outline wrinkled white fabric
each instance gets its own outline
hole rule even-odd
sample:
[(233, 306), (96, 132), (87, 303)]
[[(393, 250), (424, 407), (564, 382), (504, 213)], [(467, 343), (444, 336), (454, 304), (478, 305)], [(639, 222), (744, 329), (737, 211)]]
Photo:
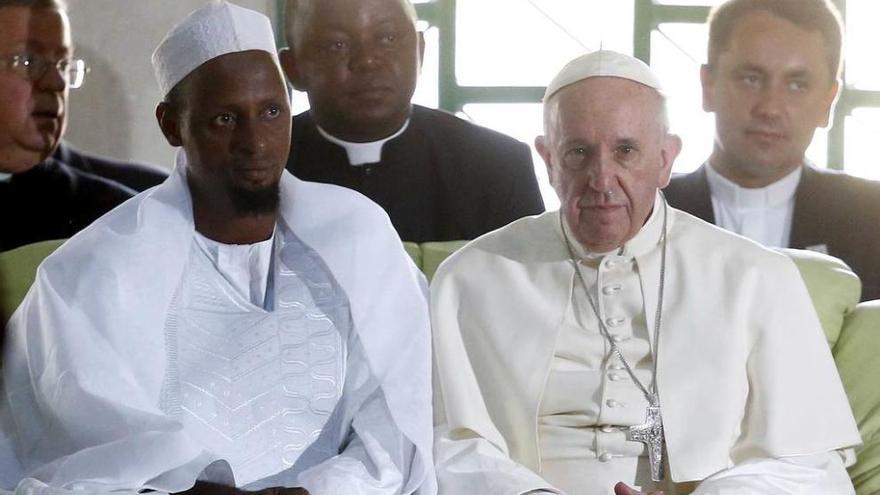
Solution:
[[(754, 459), (716, 474), (703, 481), (696, 490), (689, 492), (693, 495), (765, 495), (769, 494), (784, 495), (852, 495), (854, 491), (841, 456), (837, 453), (823, 453), (818, 455), (773, 459)], [(572, 495), (557, 491), (537, 490), (518, 495)], [(676, 495), (688, 491), (679, 492), (674, 488), (665, 490), (664, 495)]]
[[(4, 432), (15, 446), (20, 465), (3, 469), (4, 489), (18, 489), (19, 493), (61, 493), (72, 490), (88, 493), (133, 493), (146, 488), (168, 493), (189, 488), (202, 471), (219, 457), (188, 436), (180, 421), (166, 414), (159, 405), (169, 363), (164, 330), (174, 295), (186, 270), (194, 233), (191, 202), (185, 178), (185, 158), (181, 152), (176, 172), (162, 185), (135, 197), (71, 239), (41, 264), (36, 281), (9, 324), (0, 413)], [(302, 182), (285, 172), (282, 176), (280, 218), (325, 267), (348, 300), (352, 329), (365, 357), (363, 369), (346, 369), (346, 385), (331, 424), (350, 429), (325, 429), (294, 468), (263, 479), (261, 483), (321, 484), (345, 478), (349, 493), (370, 493), (375, 485), (398, 486), (400, 493), (432, 493), (435, 489), (431, 460), (429, 332), (422, 277), (405, 253), (384, 212), (357, 193), (335, 186)], [(357, 472), (338, 467), (350, 464), (356, 459)], [(387, 470), (388, 457), (397, 468)], [(384, 455), (375, 455), (380, 444)], [(311, 287), (318, 293), (326, 287)]]

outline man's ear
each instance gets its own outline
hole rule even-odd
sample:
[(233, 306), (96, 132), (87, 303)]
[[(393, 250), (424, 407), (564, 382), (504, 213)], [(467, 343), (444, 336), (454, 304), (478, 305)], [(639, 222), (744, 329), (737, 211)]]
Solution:
[(840, 80), (835, 78), (834, 82), (829, 89), (822, 103), (823, 107), (822, 108), (823, 113), (821, 122), (819, 124), (820, 127), (827, 128), (833, 119), (834, 108), (838, 99), (840, 91)]
[(424, 33), (423, 31), (417, 31), (418, 44), (419, 56), (419, 68), (420, 72), (424, 60), (424, 56), (426, 47), (426, 43)]
[(552, 165), (552, 153), (545, 136), (541, 135), (535, 138), (534, 146), (544, 162), (551, 185), (555, 184), (554, 179), (554, 169)]
[(714, 112), (715, 110), (714, 104), (715, 76), (711, 67), (707, 64), (702, 64), (700, 71), (700, 77), (702, 89), (702, 107), (705, 112)]
[(279, 53), (279, 60), (282, 68), (291, 85), (298, 91), (307, 91), (306, 83), (299, 69), (299, 65), (292, 48), (284, 48)]
[(665, 188), (669, 183), (674, 162), (681, 151), (682, 147), (682, 140), (678, 135), (672, 134), (667, 134), (664, 138), (661, 150), (661, 172), (659, 177), (658, 186), (661, 189)]
[(176, 147), (182, 146), (182, 141), (180, 131), (180, 117), (178, 109), (166, 102), (160, 102), (156, 109), (156, 117), (160, 128), (167, 141), (171, 146)]

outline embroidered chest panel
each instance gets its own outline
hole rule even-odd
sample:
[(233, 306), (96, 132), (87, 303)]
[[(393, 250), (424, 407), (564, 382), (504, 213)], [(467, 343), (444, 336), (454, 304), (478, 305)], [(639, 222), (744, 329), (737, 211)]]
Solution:
[[(323, 264), (308, 263), (308, 249), (301, 245), (287, 243), (278, 249), (268, 295), (273, 299), (274, 311), (266, 311), (251, 304), (236, 294), (203, 254), (194, 250), (190, 257), (190, 267), (180, 286), (166, 328), (169, 363), (161, 405), (166, 413), (180, 420), (185, 430), (208, 451), (228, 461), (240, 486), (290, 468), (321, 431), (340, 399), (345, 373), (346, 341), (339, 326), (346, 330), (350, 320), (346, 300), (323, 269)], [(281, 259), (294, 260), (309, 269), (303, 270), (285, 264)]]

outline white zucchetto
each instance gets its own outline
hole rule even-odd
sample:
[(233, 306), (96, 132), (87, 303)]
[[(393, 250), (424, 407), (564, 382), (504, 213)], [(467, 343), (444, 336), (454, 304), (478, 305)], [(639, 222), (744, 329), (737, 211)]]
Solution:
[(221, 55), (252, 50), (267, 51), (277, 63), (278, 57), (271, 22), (264, 14), (223, 1), (213, 1), (205, 6), (193, 12), (177, 25), (169, 31), (152, 55), (152, 62), (157, 80), (163, 96), (168, 94), (175, 85), (201, 65)]
[(556, 93), (565, 87), (583, 80), (594, 77), (617, 77), (634, 81), (662, 92), (662, 86), (659, 79), (649, 66), (640, 60), (631, 56), (608, 50), (601, 50), (580, 56), (567, 64), (553, 79), (547, 87), (544, 97), (545, 102)]

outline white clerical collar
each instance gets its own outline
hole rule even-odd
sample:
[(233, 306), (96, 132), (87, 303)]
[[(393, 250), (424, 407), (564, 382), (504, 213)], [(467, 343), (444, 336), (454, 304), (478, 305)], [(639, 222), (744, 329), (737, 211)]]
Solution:
[[(655, 201), (651, 215), (636, 235), (621, 247), (608, 252), (592, 252), (582, 246), (573, 235), (571, 228), (566, 220), (561, 223), (566, 238), (570, 240), (572, 247), (579, 258), (590, 261), (597, 261), (609, 255), (614, 255), (628, 257), (640, 256), (648, 252), (659, 244), (662, 239), (664, 208), (670, 209), (665, 204), (665, 200), (659, 190), (655, 196)], [(667, 230), (671, 228), (673, 218), (670, 214), (667, 223)]]
[(802, 174), (803, 167), (799, 167), (781, 179), (765, 187), (759, 188), (745, 188), (729, 180), (716, 171), (710, 162), (706, 167), (706, 174), (712, 196), (728, 207), (737, 210), (765, 209), (780, 206), (790, 201), (794, 196)]
[(263, 307), (266, 295), (274, 243), (277, 230), (277, 225), (269, 239), (251, 244), (226, 244), (207, 238), (196, 230), (195, 235), (197, 244), (221, 274), (239, 294), (247, 299), (257, 306)]
[(11, 181), (12, 175), (13, 174), (0, 172), (0, 182), (7, 182)]
[(376, 141), (363, 143), (346, 141), (333, 136), (328, 133), (319, 126), (316, 126), (319, 133), (327, 140), (345, 149), (350, 165), (355, 166), (360, 166), (381, 161), (382, 150), (385, 143), (401, 135), (408, 127), (410, 121), (407, 119), (403, 126), (395, 133), (385, 138)]

